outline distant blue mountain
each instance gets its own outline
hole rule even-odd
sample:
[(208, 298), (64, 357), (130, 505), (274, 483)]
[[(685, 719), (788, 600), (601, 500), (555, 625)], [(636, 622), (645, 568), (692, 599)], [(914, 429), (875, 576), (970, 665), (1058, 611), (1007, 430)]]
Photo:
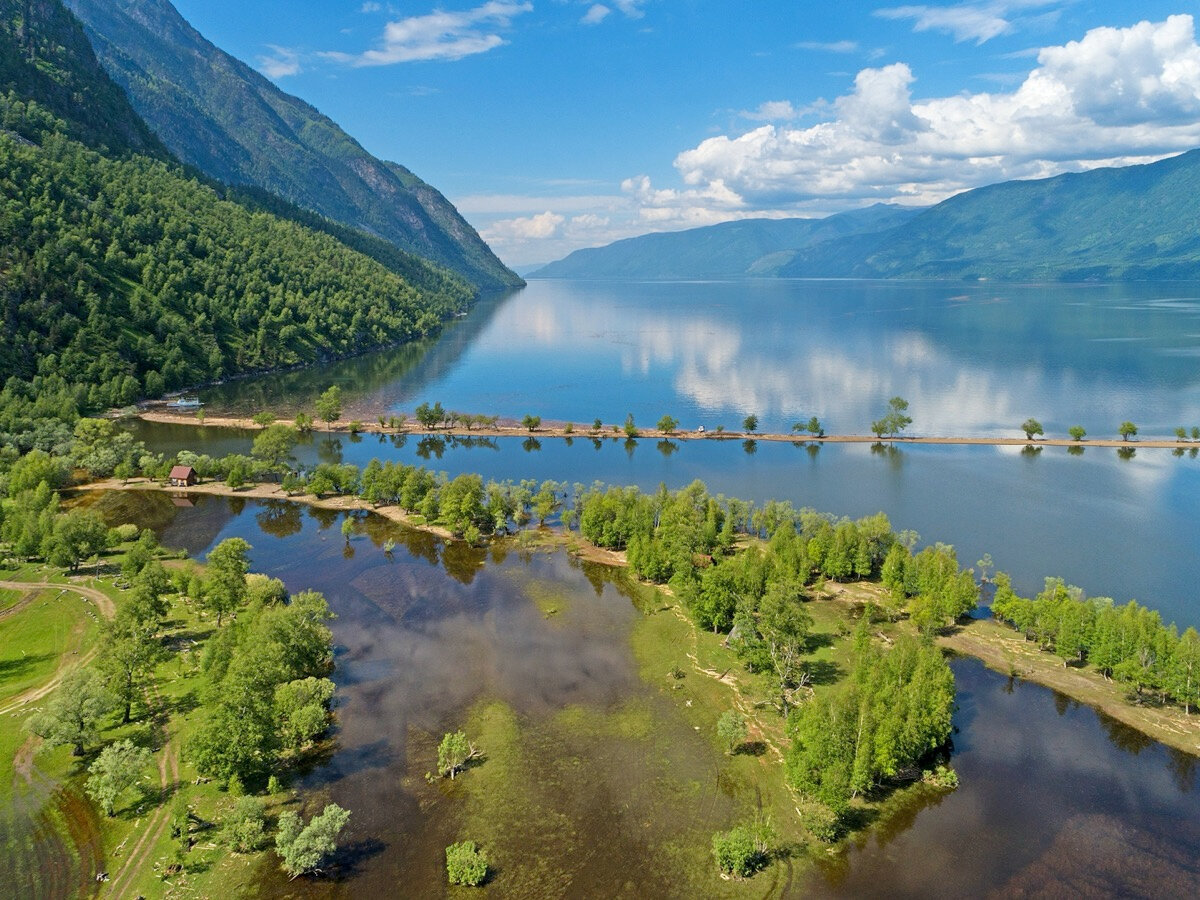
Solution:
[(843, 277), (1024, 280), (1037, 281), (1200, 279), (1200, 149), (1153, 164), (1101, 169), (1037, 180), (1007, 182), (968, 191), (922, 211), (880, 206), (819, 220), (751, 220), (674, 233), (646, 235), (592, 250), (581, 250), (534, 273), (531, 277), (617, 277), (678, 278), (749, 275), (768, 277)]
[(889, 230), (919, 214), (920, 209), (880, 205), (819, 219), (749, 219), (676, 232), (656, 233), (619, 241), (604, 247), (578, 250), (563, 259), (528, 274), (529, 278), (637, 278), (660, 279), (756, 276), (769, 277), (778, 274), (777, 269), (791, 261), (794, 251), (844, 237)]

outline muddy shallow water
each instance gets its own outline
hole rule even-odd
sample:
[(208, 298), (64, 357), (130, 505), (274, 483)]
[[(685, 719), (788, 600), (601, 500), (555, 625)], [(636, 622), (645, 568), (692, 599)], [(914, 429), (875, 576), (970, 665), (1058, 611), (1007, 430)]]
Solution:
[[(688, 717), (690, 711), (656, 679), (644, 679), (629, 636), (654, 605), (619, 573), (573, 560), (564, 551), (521, 550), (514, 540), (477, 552), (367, 516), (349, 545), (340, 533), (341, 514), (290, 505), (196, 497), (194, 506), (176, 506), (164, 495), (120, 495), (100, 501), (115, 519), (154, 522), (164, 541), (200, 555), (225, 536), (250, 540), (254, 569), (282, 578), (292, 590), (311, 587), (326, 592), (336, 613), (338, 730), (335, 753), (306, 777), (301, 787), (353, 810), (348, 850), (334, 880), (285, 882), (266, 864), (260, 884), (262, 895), (439, 896), (445, 892), (442, 849), (455, 839), (476, 838), (491, 849), (498, 869), (486, 892), (496, 896), (681, 896), (922, 895), (1184, 896), (1200, 894), (1200, 794), (1195, 787), (1195, 759), (1174, 753), (1039, 686), (1010, 681), (969, 659), (953, 662), (960, 691), (952, 760), (962, 784), (953, 794), (912, 793), (866, 836), (812, 868), (802, 856), (738, 885), (711, 877), (710, 835), (751, 813), (759, 801), (752, 787), (723, 779), (721, 755)], [(487, 748), (484, 762), (455, 782), (426, 783), (441, 733), (463, 726)], [(398, 544), (390, 556), (379, 546), (390, 535)]]

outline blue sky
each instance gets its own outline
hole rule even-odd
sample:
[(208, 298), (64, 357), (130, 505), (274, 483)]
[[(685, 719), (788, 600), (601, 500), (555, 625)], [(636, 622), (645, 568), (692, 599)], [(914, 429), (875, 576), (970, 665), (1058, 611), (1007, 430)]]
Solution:
[(174, 0), (181, 13), (208, 38), (330, 116), (374, 154), (406, 165), (449, 197), (507, 263), (520, 266), (557, 259), (571, 250), (655, 230), (671, 230), (754, 216), (816, 216), (879, 202), (926, 204), (980, 184), (1152, 160), (1200, 145), (1200, 52), (1193, 20), (1194, 0), (1097, 2), (1082, 0), (983, 0), (946, 4), (831, 3), (795, 0), (367, 0)]

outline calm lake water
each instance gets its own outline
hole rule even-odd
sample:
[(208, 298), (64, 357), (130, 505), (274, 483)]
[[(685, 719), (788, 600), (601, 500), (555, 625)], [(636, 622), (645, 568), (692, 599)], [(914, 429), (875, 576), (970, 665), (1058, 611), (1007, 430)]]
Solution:
[[(339, 692), (337, 750), (302, 786), (353, 809), (348, 862), (336, 882), (284, 882), (270, 866), (263, 870), (263, 891), (270, 895), (391, 896), (439, 896), (444, 892), (441, 849), (467, 829), (495, 828), (486, 841), (507, 861), (490, 888), (496, 896), (710, 896), (729, 890), (736, 896), (981, 896), (986, 894), (1068, 896), (1195, 896), (1200, 889), (1200, 794), (1195, 785), (1195, 759), (1174, 753), (1043, 688), (1006, 679), (967, 659), (953, 663), (959, 688), (953, 761), (962, 785), (953, 794), (919, 794), (859, 843), (812, 870), (783, 866), (735, 888), (710, 878), (709, 837), (753, 809), (755, 798), (722, 781), (722, 757), (687, 721), (686, 697), (640, 677), (630, 644), (631, 629), (649, 611), (620, 574), (572, 561), (564, 552), (520, 551), (509, 541), (486, 552), (470, 550), (367, 516), (348, 548), (339, 531), (342, 514), (286, 504), (197, 497), (193, 507), (178, 507), (163, 495), (118, 495), (101, 502), (114, 519), (153, 523), (164, 541), (200, 556), (226, 536), (250, 540), (254, 569), (282, 578), (291, 587), (324, 590), (334, 608)], [(454, 786), (429, 786), (421, 776), (432, 767), (436, 737), (466, 721), (491, 736), (487, 762)], [(516, 750), (526, 779), (508, 777), (488, 805), (467, 787), (514, 763), (507, 753)], [(399, 542), (390, 558), (379, 546), (389, 535)]]
[[(168, 542), (201, 553), (222, 537), (240, 533), (254, 544), (254, 565), (296, 586), (326, 590), (339, 614), (340, 749), (307, 785), (357, 809), (351, 878), (329, 890), (363, 894), (409, 885), (420, 894), (440, 892), (440, 851), (464, 820), (514, 822), (498, 840), (547, 849), (551, 862), (533, 883), (497, 882), (497, 892), (526, 896), (706, 895), (687, 873), (746, 798), (706, 787), (711, 748), (694, 736), (671, 699), (637, 676), (627, 638), (639, 616), (633, 590), (599, 571), (577, 568), (560, 554), (476, 553), (419, 536), (403, 538), (391, 561), (365, 537), (344, 548), (335, 519), (290, 506), (213, 500), (188, 509), (143, 509)], [(909, 399), (913, 434), (1015, 435), (1025, 417), (1036, 416), (1053, 436), (1078, 423), (1098, 437), (1131, 418), (1146, 437), (1200, 424), (1200, 285), (1040, 286), (768, 281), (740, 283), (533, 283), (521, 292), (485, 301), (436, 341), (300, 372), (241, 381), (201, 392), (210, 412), (309, 409), (317, 393), (338, 382), (348, 400), (344, 419), (405, 412), (426, 400), (462, 411), (577, 422), (653, 422), (668, 412), (685, 425), (736, 428), (749, 412), (770, 432), (817, 414), (829, 432), (865, 433), (893, 394)], [(391, 458), (491, 477), (680, 487), (699, 477), (715, 492), (759, 501), (774, 498), (854, 517), (884, 510), (895, 525), (956, 546), (965, 565), (988, 551), (1026, 593), (1057, 574), (1095, 594), (1139, 600), (1182, 624), (1200, 624), (1194, 586), (1200, 582), (1200, 461), (1190, 453), (1049, 448), (805, 446), (761, 442), (460, 441), (327, 438), (319, 433), (297, 453), (304, 463)], [(948, 796), (921, 798), (811, 876), (754, 885), (763, 894), (1196, 896), (1200, 814), (1192, 759), (1178, 756), (1039, 687), (1014, 683), (961, 660), (954, 760), (963, 787)], [(437, 735), (464, 717), (509, 723), (515, 742), (540, 768), (511, 807), (488, 816), (478, 797), (444, 796), (423, 782)], [(141, 425), (138, 433), (159, 450), (246, 451), (249, 434)], [(655, 748), (625, 740), (631, 704), (668, 739)], [(548, 764), (563, 747), (589, 779), (575, 782)], [(610, 737), (596, 744), (566, 710), (574, 710)], [(700, 856), (654, 855), (650, 847), (695, 847)], [(653, 835), (630, 840), (645, 821), (655, 822)], [(545, 618), (547, 601), (565, 613)]]

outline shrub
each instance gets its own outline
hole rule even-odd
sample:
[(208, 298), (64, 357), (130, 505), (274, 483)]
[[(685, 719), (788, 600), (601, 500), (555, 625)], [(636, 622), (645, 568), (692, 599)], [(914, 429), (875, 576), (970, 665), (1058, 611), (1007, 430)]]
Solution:
[(478, 849), (474, 841), (462, 841), (446, 847), (446, 860), (447, 874), (451, 885), (479, 886), (486, 878), (488, 873), (488, 861), (483, 851)]

